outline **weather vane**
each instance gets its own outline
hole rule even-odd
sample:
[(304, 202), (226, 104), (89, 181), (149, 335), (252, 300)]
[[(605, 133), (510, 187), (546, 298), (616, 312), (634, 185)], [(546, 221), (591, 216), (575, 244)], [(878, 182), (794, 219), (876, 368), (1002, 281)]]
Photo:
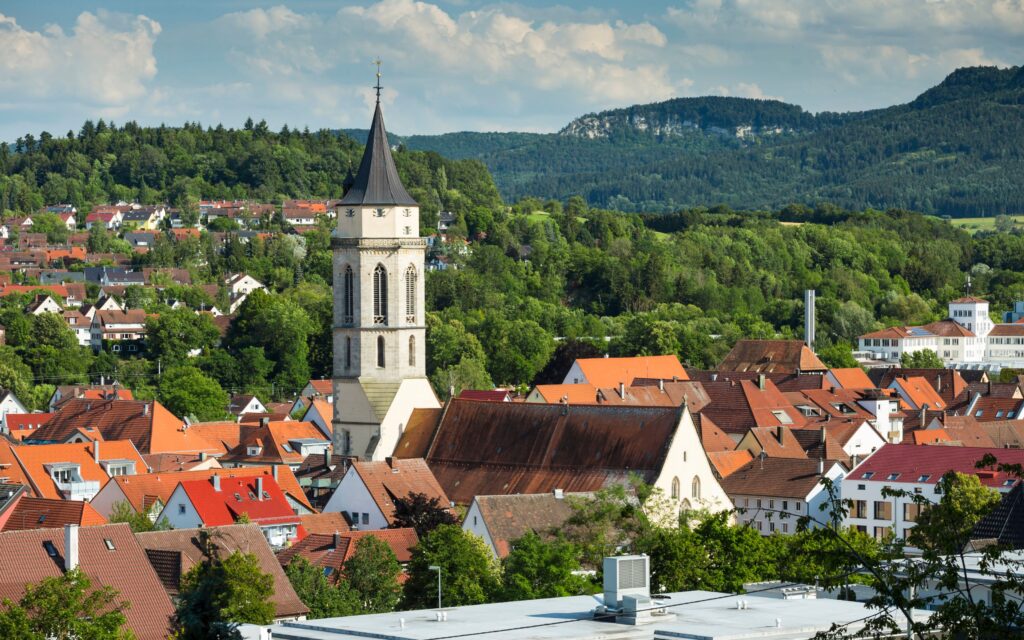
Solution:
[(374, 62), (377, 68), (376, 75), (376, 80), (377, 80), (375, 88), (376, 92), (377, 102), (380, 103), (381, 89), (382, 89), (381, 82), (381, 70), (382, 60), (378, 58)]

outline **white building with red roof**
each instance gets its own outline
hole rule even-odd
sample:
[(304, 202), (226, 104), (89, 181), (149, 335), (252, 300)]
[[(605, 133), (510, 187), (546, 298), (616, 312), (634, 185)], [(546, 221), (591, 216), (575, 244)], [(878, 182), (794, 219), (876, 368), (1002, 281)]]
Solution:
[(225, 477), (216, 473), (207, 479), (181, 481), (172, 493), (157, 521), (165, 519), (175, 529), (220, 526), (234, 524), (241, 519), (247, 519), (260, 527), (269, 544), (275, 548), (281, 548), (300, 537), (300, 520), (290, 506), (285, 495), (273, 477), (262, 474), (239, 477)]
[(851, 500), (845, 524), (880, 539), (891, 534), (905, 538), (921, 513), (921, 508), (908, 497), (882, 496), (885, 487), (924, 496), (936, 504), (942, 497), (939, 481), (945, 473), (952, 471), (977, 476), (983, 485), (1002, 492), (1011, 490), (1021, 480), (1012, 474), (1001, 471), (994, 467), (977, 468), (976, 464), (986, 455), (993, 455), (1000, 464), (1024, 464), (1024, 450), (976, 447), (922, 446), (911, 444), (887, 444), (849, 473), (843, 481), (841, 492), (843, 500)]
[(989, 315), (989, 302), (981, 298), (967, 296), (950, 301), (948, 305), (948, 315), (946, 319), (920, 326), (892, 327), (863, 335), (858, 338), (858, 351), (873, 360), (891, 363), (898, 363), (902, 355), (927, 350), (934, 351), (947, 366), (980, 365), (987, 361), (988, 335), (1001, 325), (995, 325)]

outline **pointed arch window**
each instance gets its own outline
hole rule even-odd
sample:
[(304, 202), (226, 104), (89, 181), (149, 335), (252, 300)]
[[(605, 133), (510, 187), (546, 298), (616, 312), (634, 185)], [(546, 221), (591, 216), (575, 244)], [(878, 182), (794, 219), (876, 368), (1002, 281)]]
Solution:
[(416, 341), (415, 336), (409, 336), (409, 348), (408, 363), (410, 367), (416, 367)]
[(409, 265), (405, 272), (405, 294), (406, 298), (405, 303), (406, 322), (412, 324), (416, 324), (417, 304), (417, 273), (414, 265)]
[(383, 336), (378, 336), (377, 341), (377, 366), (380, 368), (384, 368), (386, 363), (385, 358), (385, 340)]
[(344, 272), (343, 279), (343, 322), (347, 324), (352, 324), (354, 319), (354, 275), (351, 265), (347, 265)]
[(680, 481), (678, 477), (674, 477), (671, 484), (671, 498), (675, 500), (680, 499)]
[(694, 476), (691, 485), (691, 497), (696, 500), (701, 500), (701, 484), (699, 476)]
[(383, 265), (378, 264), (373, 272), (373, 323), (380, 325), (387, 325), (388, 307), (388, 294), (387, 271)]

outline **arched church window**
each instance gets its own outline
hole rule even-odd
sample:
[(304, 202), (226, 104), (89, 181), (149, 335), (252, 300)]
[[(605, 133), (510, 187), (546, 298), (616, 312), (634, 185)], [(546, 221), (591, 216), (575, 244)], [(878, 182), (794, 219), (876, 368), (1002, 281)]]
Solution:
[(696, 500), (700, 500), (701, 496), (701, 483), (699, 477), (695, 476), (694, 477), (691, 484), (691, 497)]
[(380, 369), (385, 367), (385, 340), (383, 336), (378, 336), (377, 341), (377, 365)]
[(383, 265), (378, 264), (374, 270), (373, 275), (373, 323), (380, 325), (387, 325), (388, 307), (387, 299), (388, 293), (387, 272)]
[(678, 477), (674, 477), (671, 484), (671, 498), (677, 501), (680, 497), (680, 482)]
[(410, 265), (405, 272), (405, 293), (406, 299), (405, 303), (406, 319), (406, 323), (415, 324), (416, 320), (417, 292), (417, 274), (414, 266)]
[(354, 317), (354, 275), (351, 265), (347, 265), (344, 272), (343, 279), (343, 322), (347, 324), (353, 323)]
[(416, 367), (416, 343), (415, 336), (409, 336), (409, 351), (408, 362), (410, 367)]

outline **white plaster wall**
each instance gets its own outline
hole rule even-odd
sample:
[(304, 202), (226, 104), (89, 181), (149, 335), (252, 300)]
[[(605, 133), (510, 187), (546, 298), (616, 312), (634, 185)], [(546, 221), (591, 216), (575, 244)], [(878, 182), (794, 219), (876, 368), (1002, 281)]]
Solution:
[[(322, 511), (327, 512), (346, 512), (354, 522), (355, 518), (354, 513), (359, 513), (358, 530), (373, 530), (384, 529), (388, 527), (388, 522), (372, 497), (365, 484), (354, 468), (350, 467)], [(362, 524), (362, 517), (364, 513), (369, 514), (368, 524)]]
[(488, 530), (484, 519), (480, 512), (478, 504), (475, 498), (466, 514), (462, 527), (464, 531), (470, 532), (482, 538), (495, 557), (498, 558), (498, 553)]
[[(204, 524), (182, 487), (179, 485), (173, 492), (161, 514), (157, 518), (157, 522), (165, 518), (173, 529), (191, 528), (197, 528), (203, 526)], [(181, 513), (180, 504), (185, 506), (184, 513)]]
[(91, 506), (97, 510), (105, 518), (109, 518), (113, 510), (113, 506), (118, 502), (125, 502), (130, 504), (120, 487), (114, 480), (110, 478), (102, 488), (90, 501)]

